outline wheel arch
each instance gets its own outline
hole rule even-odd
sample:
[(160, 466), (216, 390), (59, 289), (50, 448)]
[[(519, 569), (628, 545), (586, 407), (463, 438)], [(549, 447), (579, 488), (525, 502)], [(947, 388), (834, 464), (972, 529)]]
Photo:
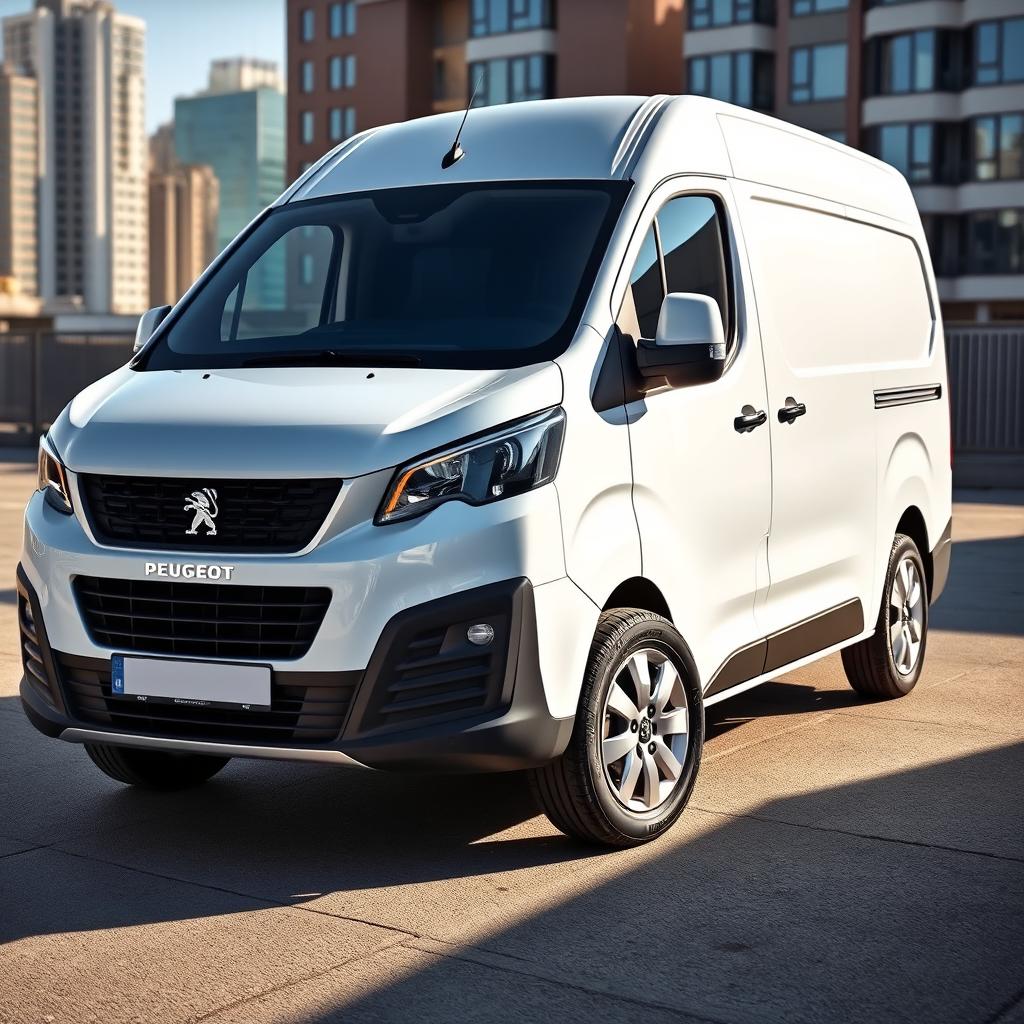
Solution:
[(603, 605), (602, 612), (617, 608), (640, 608), (662, 616), (670, 622), (674, 622), (669, 605), (662, 592), (654, 582), (644, 576), (633, 576), (616, 586)]
[(934, 577), (934, 569), (927, 527), (923, 513), (916, 505), (910, 505), (903, 513), (896, 527), (895, 533), (908, 535), (917, 545), (924, 566), (929, 599), (932, 593)]

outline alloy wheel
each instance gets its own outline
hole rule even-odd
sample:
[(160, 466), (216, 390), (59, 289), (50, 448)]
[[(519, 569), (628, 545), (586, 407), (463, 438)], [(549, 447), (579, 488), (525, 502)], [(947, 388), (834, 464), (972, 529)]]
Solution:
[(924, 631), (924, 609), (925, 591), (922, 578), (916, 560), (905, 556), (896, 567), (889, 598), (889, 636), (893, 662), (900, 675), (910, 675), (916, 667), (920, 656)]
[(615, 672), (604, 702), (601, 719), (601, 760), (606, 779), (618, 801), (630, 811), (643, 812), (655, 809), (668, 799), (682, 776), (689, 738), (688, 707), (685, 689), (677, 668), (667, 654), (654, 648), (644, 648), (629, 655)]

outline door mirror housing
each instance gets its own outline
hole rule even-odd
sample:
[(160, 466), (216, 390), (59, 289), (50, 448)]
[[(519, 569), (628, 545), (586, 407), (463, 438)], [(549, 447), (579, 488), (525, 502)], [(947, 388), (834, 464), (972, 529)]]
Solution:
[(670, 293), (665, 297), (660, 312), (655, 341), (640, 340), (637, 347), (637, 359), (640, 374), (647, 380), (663, 378), (673, 387), (683, 387), (712, 382), (723, 376), (726, 360), (726, 345), (721, 313), (716, 301), (707, 296), (693, 293)]
[(138, 323), (133, 348), (133, 353), (137, 353), (149, 340), (171, 310), (171, 305), (164, 305), (150, 309), (141, 316)]

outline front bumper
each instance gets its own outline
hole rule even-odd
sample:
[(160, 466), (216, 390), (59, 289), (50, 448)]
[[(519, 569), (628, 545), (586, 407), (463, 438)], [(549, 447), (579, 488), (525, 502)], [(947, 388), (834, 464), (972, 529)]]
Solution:
[[(364, 672), (309, 673), (273, 671), (274, 704), (270, 712), (230, 712), (162, 705), (140, 705), (110, 692), (109, 660), (68, 655), (50, 646), (37, 595), (20, 565), (17, 582), (24, 674), (20, 693), (28, 719), (44, 734), (67, 740), (236, 756), (356, 764), (377, 768), (486, 772), (519, 769), (546, 762), (563, 751), (571, 734), (573, 718), (554, 718), (548, 710), (541, 674), (534, 588), (522, 577), (468, 590), (404, 610), (393, 617), (382, 632)], [(467, 625), (486, 621), (496, 632), (489, 651), (475, 650), (465, 637)], [(303, 742), (303, 735), (331, 729), (329, 715), (337, 715), (338, 733), (317, 743)], [(304, 693), (296, 709), (295, 693)]]

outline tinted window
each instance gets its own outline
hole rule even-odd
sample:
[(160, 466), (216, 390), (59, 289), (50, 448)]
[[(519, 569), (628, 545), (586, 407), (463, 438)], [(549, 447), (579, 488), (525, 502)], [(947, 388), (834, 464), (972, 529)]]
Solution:
[(657, 214), (657, 236), (653, 228), (648, 231), (630, 277), (631, 295), (642, 339), (654, 339), (666, 286), (669, 293), (685, 292), (706, 295), (715, 300), (721, 312), (726, 339), (730, 334), (731, 312), (725, 260), (725, 247), (721, 220), (714, 200), (705, 196), (681, 196), (666, 203)]
[(672, 200), (663, 207), (657, 217), (663, 253), (667, 289), (669, 293), (683, 292), (702, 294), (715, 300), (721, 311), (725, 336), (729, 337), (729, 305), (723, 240), (720, 220), (714, 200), (703, 196), (683, 196)]
[(283, 205), (259, 221), (175, 318), (145, 360), (146, 369), (266, 365), (267, 360), (339, 361), (350, 351), (374, 364), (391, 357), (437, 367), (496, 368), (526, 365), (559, 355), (573, 334), (614, 223), (629, 187), (626, 183), (561, 182), (528, 184), (461, 184), (381, 190)]
[(639, 325), (641, 337), (651, 339), (655, 337), (657, 324), (664, 294), (661, 273), (653, 225), (647, 233), (630, 278), (632, 297)]

